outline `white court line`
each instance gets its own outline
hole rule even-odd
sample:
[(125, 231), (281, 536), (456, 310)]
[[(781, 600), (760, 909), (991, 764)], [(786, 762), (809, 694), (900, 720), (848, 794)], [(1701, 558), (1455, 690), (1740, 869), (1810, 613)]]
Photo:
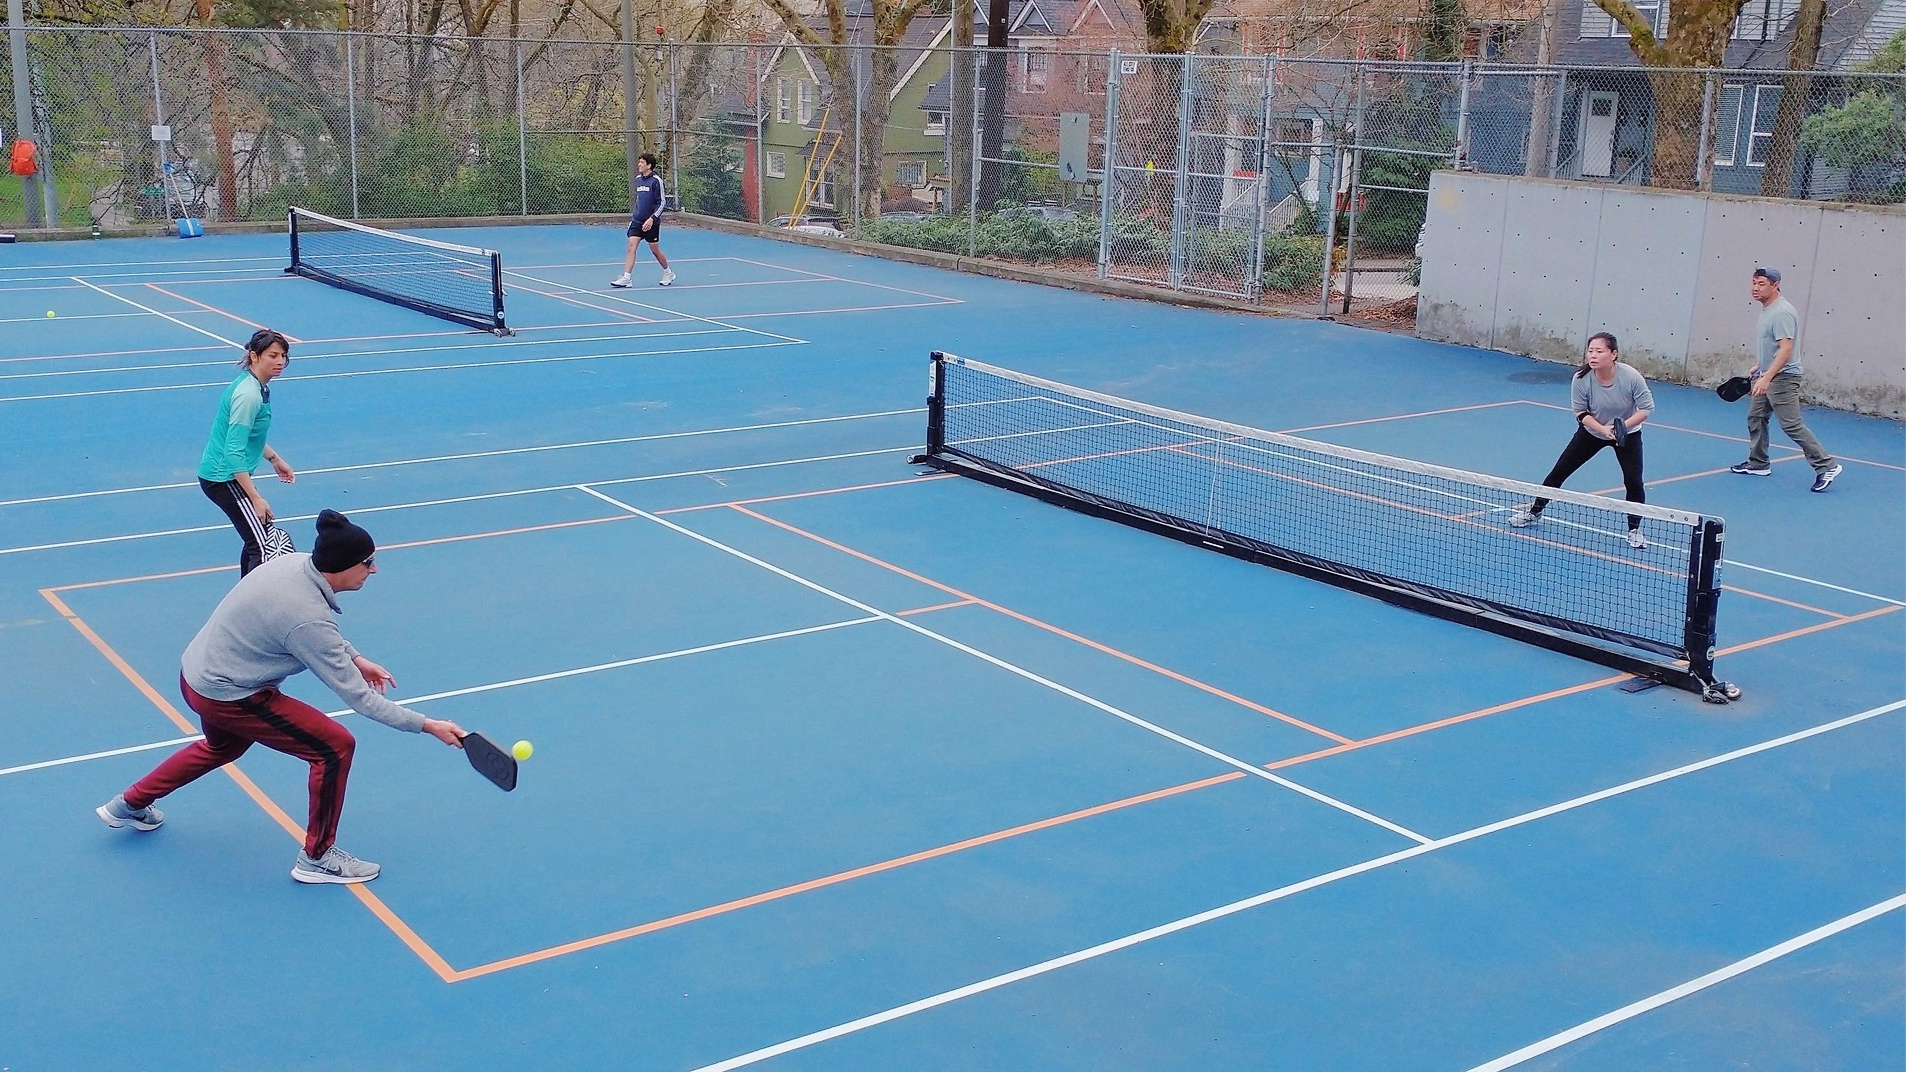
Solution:
[(1807, 932), (1715, 971), (1621, 1008), (1474, 1068), (1469, 1072), (1500, 1072), (1604, 1029), (1731, 979), (1786, 955), (1906, 906), (1906, 894), (1901, 894)]
[[(1740, 442), (1744, 437), (1738, 435), (1721, 433), (1675, 425), (1655, 422), (1651, 420), (1646, 427), (1671, 430), (1704, 437)], [(1867, 459), (1839, 456), (1835, 456), (1838, 460), (1898, 471), (1906, 471), (1906, 466)], [(1799, 447), (1775, 442), (1772, 447), (1788, 452), (1789, 457), (1775, 461), (1793, 460), (1803, 454)], [(1522, 403), (1570, 413), (1570, 407), (1520, 398)], [(1692, 475), (1719, 475), (1713, 473)]]
[(97, 286), (83, 279), (74, 276), (75, 281), (96, 292), (127, 304), (180, 326), (209, 337), (231, 346), (238, 346), (242, 344), (197, 326)]
[(170, 747), (180, 746), (203, 739), (202, 733), (188, 736), (115, 749), (8, 767), (0, 769), (0, 777), (78, 763)]
[[(662, 357), (713, 352), (727, 352), (801, 344), (805, 341), (745, 328), (735, 330), (769, 337), (772, 341), (664, 350), (514, 359), (301, 375), (299, 380), (316, 380), (396, 375), (413, 373), (455, 371), (481, 368), (620, 359), (639, 357)], [(0, 397), (0, 403), (40, 401), (207, 388), (227, 386), (228, 380), (214, 382), (179, 384)]]
[[(81, 368), (37, 372), (0, 374), (0, 381), (40, 378), (128, 373), (213, 367), (234, 367), (234, 360), (222, 360)], [(299, 353), (295, 359), (300, 362), (352, 359), (373, 359), (411, 353), (440, 353), (451, 350), (482, 349), (499, 344), (478, 343), (453, 346), (422, 346), (311, 354)], [(557, 340), (537, 340), (537, 345), (548, 346), (608, 342), (636, 342), (654, 339), (737, 333), (736, 329), (704, 328), (699, 329), (596, 336)], [(300, 376), (283, 377), (286, 383), (318, 376)], [(476, 367), (476, 363), (469, 363), (467, 367)]]
[(727, 319), (735, 320), (742, 319), (880, 311), (933, 307), (948, 304), (961, 304), (962, 300), (955, 300), (903, 303), (877, 306), (841, 307), (822, 309), (802, 309), (782, 311), (726, 314)]
[(796, 272), (825, 280), (836, 281), (936, 299), (941, 303), (964, 304), (966, 300), (941, 295), (862, 280), (816, 272), (785, 265), (781, 265), (744, 258), (734, 258), (743, 262), (784, 271)]
[(1865, 721), (1906, 707), (1906, 700), (1899, 700), (1846, 718), (1592, 793), (1349, 866), (1096, 945), (734, 1057), (696, 1070), (700, 1072), (725, 1072), (822, 1043), (1173, 934), (1349, 878), (1630, 792)]
[[(876, 615), (862, 618), (765, 634), (516, 679), (404, 698), (392, 697), (392, 702), (408, 705), (476, 694), (604, 671), (824, 632), (884, 620)], [(202, 733), (190, 736), (4, 768), (0, 768), (0, 776), (4, 776), (163, 748), (180, 746), (203, 739)], [(326, 716), (335, 719), (354, 714), (350, 709), (326, 712)]]
[[(807, 341), (744, 326), (729, 324), (717, 319), (702, 317), (684, 311), (652, 305), (619, 295), (609, 295), (608, 300), (665, 314), (670, 317), (696, 321), (736, 331), (752, 333), (791, 343), (803, 343)], [(580, 289), (561, 282), (518, 273), (520, 277), (548, 286), (574, 290)], [(593, 295), (593, 291), (582, 291)]]
[(1816, 586), (1897, 606), (1906, 606), (1906, 601), (1891, 598), (1848, 588), (1813, 579), (1786, 573), (1733, 560), (1723, 560), (1726, 567), (1736, 567)]
[[(441, 692), (393, 700), (397, 703), (407, 705), (477, 694), (634, 666), (824, 632), (883, 621), (883, 616), (870, 616), (703, 645), (661, 653)], [(354, 713), (348, 709), (326, 713), (329, 717), (341, 717)]]
[[(842, 460), (886, 454), (911, 454), (919, 449), (914, 445), (701, 469), (594, 481), (597, 486), (619, 485), (698, 476), (711, 476), (783, 466)], [(100, 545), (177, 535), (231, 530), (230, 524), (226, 523), (7, 548), (0, 548), (2, 555)], [(373, 513), (456, 504), (562, 491), (577, 490), (573, 483), (386, 505), (353, 507), (352, 513)], [(283, 522), (312, 520), (316, 514), (277, 518)]]
[[(372, 470), (386, 468), (548, 452), (554, 451), (790, 428), (924, 413), (922, 406), (905, 409), (737, 426), (682, 431), (534, 446), (500, 449), (298, 470), (300, 476)], [(130, 487), (7, 500), (0, 500), (0, 507), (4, 507), (150, 491), (199, 487), (196, 481)]]
[(721, 542), (602, 493), (587, 485), (579, 484), (574, 487), (609, 504), (787, 579), (804, 587), (974, 657), (1240, 770), (1425, 845), (1431, 839), (1370, 813), (1272, 773), (1257, 765), (1228, 755), (1026, 669), (893, 614), (881, 610)]

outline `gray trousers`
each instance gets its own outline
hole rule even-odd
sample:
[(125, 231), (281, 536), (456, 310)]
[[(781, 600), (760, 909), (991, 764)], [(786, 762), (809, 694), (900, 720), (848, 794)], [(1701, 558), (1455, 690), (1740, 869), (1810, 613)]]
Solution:
[(1834, 460), (1804, 423), (1799, 397), (1802, 375), (1781, 374), (1774, 376), (1765, 395), (1751, 396), (1747, 417), (1749, 441), (1749, 462), (1756, 465), (1769, 465), (1768, 418), (1770, 411), (1777, 416), (1781, 429), (1803, 452), (1816, 473), (1823, 472), (1834, 464)]

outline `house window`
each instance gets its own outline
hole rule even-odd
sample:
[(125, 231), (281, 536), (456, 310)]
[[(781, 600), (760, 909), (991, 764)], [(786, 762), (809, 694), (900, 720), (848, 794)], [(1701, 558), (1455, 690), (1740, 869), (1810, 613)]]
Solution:
[[(1659, 26), (1658, 18), (1661, 6), (1661, 0), (1631, 0), (1638, 14), (1644, 18), (1652, 29), (1658, 30)], [(1611, 36), (1623, 38), (1631, 36), (1626, 28), (1619, 23), (1611, 20), (1612, 28)]]
[(819, 181), (813, 186), (809, 199), (810, 206), (832, 207), (834, 203), (833, 190), (833, 183), (831, 179), (824, 179)]
[[(1625, 38), (1630, 36), (1627, 30), (1591, 0), (1582, 0), (1580, 27), (1580, 38), (1585, 39), (1613, 37)], [(1661, 31), (1663, 0), (1633, 0), (1633, 6), (1657, 33)], [(1750, 0), (1750, 2), (1762, 2), (1762, 0)]]
[(1772, 139), (1774, 123), (1781, 87), (1775, 83), (1754, 86), (1754, 94), (1747, 157), (1747, 165), (1751, 167), (1765, 167), (1768, 148)]
[(1028, 91), (1044, 91), (1048, 86), (1052, 57), (1043, 50), (1030, 50), (1026, 55), (1026, 77), (1025, 84)]
[(926, 177), (926, 165), (924, 161), (901, 161), (896, 168), (896, 180), (898, 184), (910, 187), (919, 187), (925, 185)]
[(926, 111), (926, 121), (923, 133), (932, 136), (944, 136), (946, 129), (946, 113), (942, 111)]
[(1772, 40), (1778, 36), (1797, 11), (1798, 0), (1748, 0), (1741, 9), (1733, 30), (1733, 39), (1763, 42)]
[(1745, 86), (1736, 84), (1722, 87), (1718, 98), (1716, 112), (1716, 135), (1714, 145), (1714, 165), (1719, 166), (1733, 166), (1736, 162), (1739, 125)]
[(768, 152), (765, 157), (766, 175), (771, 178), (784, 178), (786, 174), (786, 152)]
[(776, 122), (787, 123), (790, 119), (791, 99), (789, 81), (783, 77), (776, 81)]
[(1081, 93), (1093, 95), (1104, 95), (1109, 78), (1109, 57), (1091, 56), (1078, 63), (1077, 68), (1080, 78), (1077, 88)]
[(799, 83), (798, 120), (802, 126), (811, 126), (814, 120), (816, 91), (817, 87), (811, 82), (803, 81)]

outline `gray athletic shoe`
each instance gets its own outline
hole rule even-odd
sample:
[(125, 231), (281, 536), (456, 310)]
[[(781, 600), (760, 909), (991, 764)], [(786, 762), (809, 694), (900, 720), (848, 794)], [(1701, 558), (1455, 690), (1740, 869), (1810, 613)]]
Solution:
[(1730, 467), (1729, 472), (1740, 475), (1761, 476), (1770, 476), (1772, 471), (1770, 463), (1754, 463), (1750, 461), (1743, 461)]
[(1647, 543), (1643, 534), (1639, 528), (1627, 529), (1627, 541), (1632, 548), (1639, 550), (1646, 549)]
[(115, 828), (130, 826), (139, 831), (151, 831), (157, 829), (164, 821), (163, 813), (153, 805), (139, 810), (129, 807), (122, 793), (95, 809), (97, 815), (109, 826)]
[(631, 286), (631, 278), (629, 273), (625, 272), (620, 275), (611, 281), (609, 285), (614, 288), (627, 288)]
[(316, 861), (300, 850), (290, 874), (297, 881), (305, 883), (325, 883), (352, 884), (366, 882), (377, 877), (381, 870), (378, 864), (360, 860), (333, 845)]
[(1825, 470), (1818, 473), (1810, 491), (1817, 493), (1826, 491), (1829, 487), (1844, 471), (1843, 467), (1840, 463), (1835, 463)]
[(1540, 519), (1540, 514), (1527, 506), (1516, 509), (1509, 519), (1510, 524), (1515, 527), (1526, 527), (1536, 524)]

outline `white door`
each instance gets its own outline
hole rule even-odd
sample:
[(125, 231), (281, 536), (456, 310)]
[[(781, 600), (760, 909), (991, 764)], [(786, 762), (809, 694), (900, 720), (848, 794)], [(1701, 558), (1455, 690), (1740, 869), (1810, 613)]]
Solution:
[(1618, 107), (1618, 95), (1613, 92), (1590, 91), (1584, 95), (1578, 125), (1580, 149), (1580, 174), (1586, 177), (1611, 177), (1612, 171), (1614, 142)]

